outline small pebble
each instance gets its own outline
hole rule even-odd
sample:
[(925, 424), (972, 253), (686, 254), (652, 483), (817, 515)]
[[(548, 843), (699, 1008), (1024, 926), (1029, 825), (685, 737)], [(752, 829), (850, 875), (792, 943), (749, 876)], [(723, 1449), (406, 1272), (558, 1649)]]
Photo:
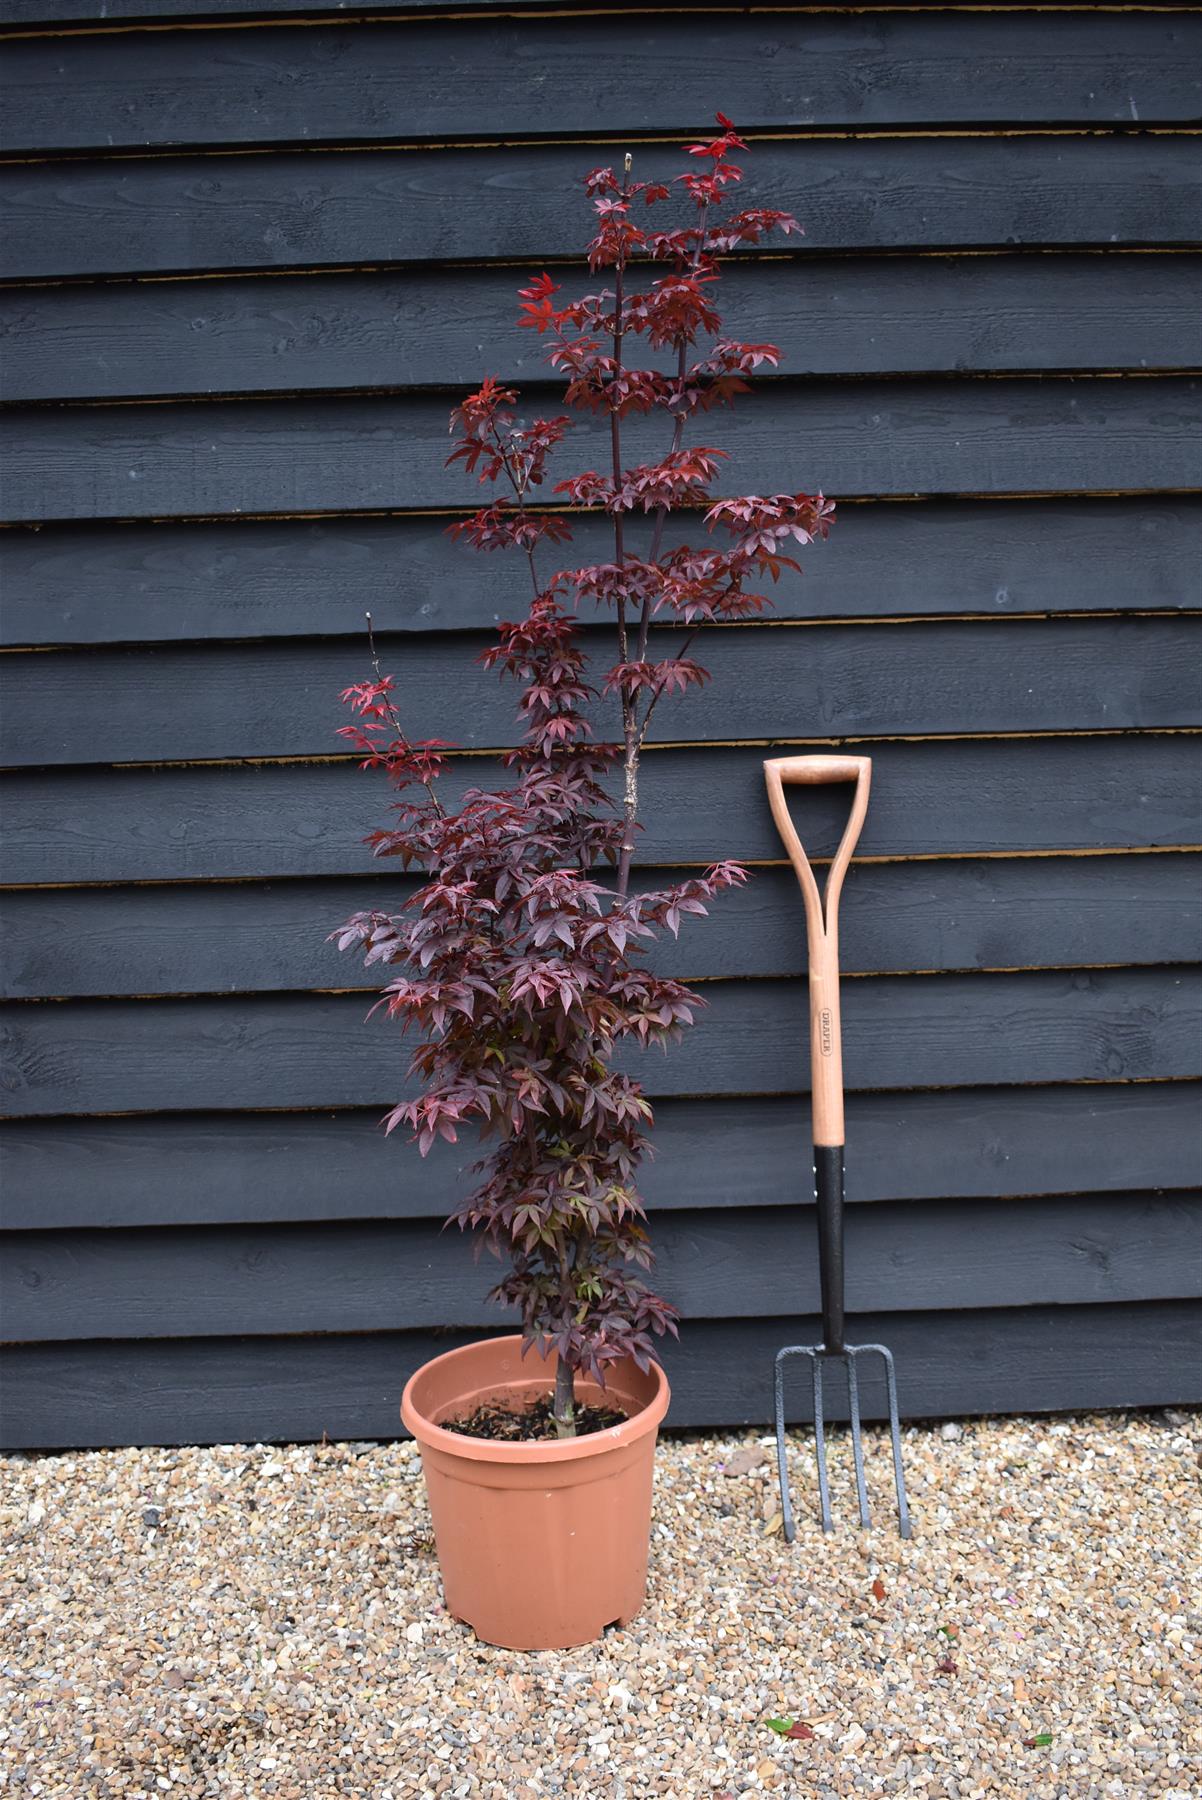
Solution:
[[(829, 1441), (835, 1532), (820, 1531), (812, 1432), (789, 1434), (798, 1539), (783, 1544), (772, 1442), (753, 1432), (667, 1438), (659, 1447), (647, 1606), (629, 1626), (577, 1651), (528, 1655), (483, 1646), (444, 1609), (418, 1456), (411, 1442), (197, 1448), (0, 1456), (0, 1670), (7, 1686), (0, 1735), (0, 1790), (46, 1800), (657, 1800), (767, 1795), (800, 1800), (1194, 1800), (1202, 1706), (1202, 1586), (1198, 1577), (1200, 1415), (1172, 1412), (907, 1427), (903, 1440), (915, 1537), (895, 1536), (888, 1435), (869, 1427), (864, 1449), (875, 1528), (857, 1530), (849, 1438), (836, 1426)], [(792, 1740), (768, 1730), (769, 1717), (808, 1726)]]

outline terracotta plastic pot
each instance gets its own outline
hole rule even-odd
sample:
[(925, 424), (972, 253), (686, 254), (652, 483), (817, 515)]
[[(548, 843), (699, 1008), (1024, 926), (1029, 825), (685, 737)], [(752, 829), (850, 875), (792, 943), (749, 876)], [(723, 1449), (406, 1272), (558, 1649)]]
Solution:
[(657, 1364), (645, 1375), (630, 1361), (608, 1370), (606, 1390), (578, 1378), (577, 1395), (587, 1403), (612, 1405), (630, 1416), (616, 1427), (570, 1440), (512, 1443), (473, 1438), (441, 1429), (440, 1420), (470, 1415), (484, 1401), (499, 1399), (519, 1407), (553, 1387), (557, 1358), (521, 1357), (521, 1337), (512, 1336), (470, 1344), (431, 1360), (406, 1384), (401, 1405), (402, 1422), (419, 1442), (448, 1610), (490, 1644), (524, 1650), (566, 1648), (595, 1640), (611, 1624), (626, 1624), (639, 1611), (645, 1596), (655, 1443), (669, 1400), (668, 1380)]

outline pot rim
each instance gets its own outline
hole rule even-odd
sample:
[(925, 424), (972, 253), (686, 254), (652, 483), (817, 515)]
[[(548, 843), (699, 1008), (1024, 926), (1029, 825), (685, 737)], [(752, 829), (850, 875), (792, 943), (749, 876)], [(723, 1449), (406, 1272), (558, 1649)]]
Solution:
[(657, 1429), (668, 1408), (671, 1390), (661, 1364), (652, 1358), (650, 1372), (656, 1383), (655, 1393), (644, 1407), (618, 1425), (574, 1439), (508, 1442), (472, 1437), (447, 1430), (425, 1417), (413, 1400), (413, 1389), (426, 1370), (438, 1364), (447, 1364), (476, 1352), (483, 1343), (499, 1348), (521, 1347), (520, 1333), (480, 1340), (449, 1351), (422, 1364), (406, 1382), (401, 1401), (402, 1421), (418, 1443), (469, 1460), (493, 1463), (559, 1464), (596, 1456), (631, 1443)]

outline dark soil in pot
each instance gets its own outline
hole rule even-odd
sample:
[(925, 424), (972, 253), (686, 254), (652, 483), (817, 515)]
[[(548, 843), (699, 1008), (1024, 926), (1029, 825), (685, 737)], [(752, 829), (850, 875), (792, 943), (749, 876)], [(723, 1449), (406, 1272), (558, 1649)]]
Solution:
[[(482, 1404), (464, 1418), (439, 1420), (442, 1429), (462, 1435), (499, 1441), (522, 1441), (559, 1440), (552, 1413), (553, 1398), (549, 1393), (519, 1411), (495, 1401)], [(576, 1436), (581, 1437), (625, 1423), (627, 1415), (618, 1409), (578, 1404), (575, 1410)]]

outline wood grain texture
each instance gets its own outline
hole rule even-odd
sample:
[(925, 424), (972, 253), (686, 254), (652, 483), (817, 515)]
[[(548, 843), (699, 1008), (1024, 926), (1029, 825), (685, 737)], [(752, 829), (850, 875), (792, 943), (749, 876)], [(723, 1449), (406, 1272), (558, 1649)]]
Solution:
[[(727, 457), (713, 491), (824, 491), (849, 497), (1187, 488), (1196, 480), (1202, 382), (1162, 376), (1144, 379), (887, 381), (761, 384), (715, 432)], [(480, 487), (446, 466), (448, 405), (444, 399), (376, 396), (292, 401), (267, 400), (151, 406), (12, 409), (0, 418), (0, 452), (8, 463), (1, 504), (9, 521), (452, 507), (474, 504)], [(575, 425), (558, 467), (567, 472), (606, 465), (608, 437), (595, 419)], [(663, 419), (629, 420), (622, 440), (625, 467), (663, 455)], [(558, 394), (529, 397), (531, 411), (555, 412)]]
[[(528, 278), (514, 269), (458, 268), (170, 282), (125, 282), (0, 290), (0, 334), (5, 345), (0, 394), (7, 402), (436, 385), (477, 385), (482, 342), (495, 341), (500, 375), (519, 382), (546, 378), (545, 341), (512, 330), (516, 288)], [(1196, 301), (1201, 260), (1188, 254), (1065, 255), (871, 258), (809, 258), (733, 263), (724, 274), (721, 299), (729, 330), (768, 320), (787, 373), (819, 375), (1184, 368), (1202, 363), (1202, 331)], [(567, 296), (583, 285), (574, 272), (560, 272)]]
[[(181, 524), (81, 525), (0, 532), (0, 641), (13, 646), (359, 634), (367, 609), (382, 632), (487, 630), (525, 603), (529, 574), (517, 558), (476, 555), (448, 538), (438, 520), (399, 518), (334, 518)], [(1202, 609), (1202, 498), (1183, 496), (846, 505), (830, 541), (805, 558), (805, 577), (782, 581), (773, 597), (778, 618), (934, 615)], [(582, 563), (606, 559), (613, 542), (604, 520), (579, 518), (569, 557)]]
[[(331, 0), (0, 0), (0, 27), (74, 25), (93, 34), (139, 28), (159, 22), (184, 27), (239, 17), (254, 25), (275, 23), (282, 14), (289, 21), (320, 13), (327, 22), (340, 23), (347, 10)], [(354, 19), (454, 18), (476, 14), (486, 23), (490, 17), (531, 19), (580, 12), (566, 0), (437, 0), (368, 0), (356, 5)], [(656, 12), (729, 12), (728, 0), (657, 0)], [(628, 0), (594, 0), (591, 12), (629, 12)], [(999, 10), (1011, 6), (1027, 12), (1031, 0), (999, 0)], [(1097, 0), (1067, 0), (1067, 8), (1093, 9)], [(837, 3), (827, 9), (841, 11)]]
[[(398, 1029), (380, 1015), (366, 1024), (364, 995), (284, 995), (130, 1001), (73, 1001), (47, 1005), (7, 1003), (0, 1032), (0, 1093), (3, 1113), (16, 1117), (174, 1109), (289, 1108), (383, 1105), (418, 1091), (406, 1076)], [(1194, 968), (872, 977), (846, 983), (844, 992), (845, 1080), (849, 1090), (1180, 1078), (1198, 1076), (1202, 1025), (1202, 984)], [(803, 1092), (808, 1075), (803, 993), (795, 981), (717, 982), (705, 991), (706, 1006), (670, 1056), (624, 1052), (620, 1059), (653, 1097)]]
[[(118, 31), (132, 27), (134, 22), (167, 21), (183, 25), (198, 21), (244, 17), (251, 21), (268, 20), (282, 13), (291, 18), (313, 13), (330, 14), (332, 0), (0, 0), (0, 26), (20, 28), (41, 25), (76, 24), (98, 34), (110, 27)], [(450, 0), (388, 0), (380, 0), (375, 4), (364, 4), (356, 16), (402, 18), (424, 14), (445, 14), (453, 8), (454, 14), (502, 12), (507, 16), (518, 14), (534, 16), (557, 10), (558, 0), (500, 0)], [(724, 5), (724, 0), (690, 0), (690, 6), (702, 9)], [(682, 0), (660, 0), (665, 10), (672, 10)], [(600, 10), (612, 0), (594, 0)]]
[[(486, 1299), (503, 1269), (487, 1254), (476, 1263), (471, 1242), (423, 1221), (135, 1231), (9, 1233), (0, 1272), (0, 1304), (8, 1343), (125, 1337), (156, 1338), (508, 1326), (520, 1329), (519, 1315)], [(1202, 1222), (1202, 1195), (1129, 1193), (1033, 1201), (908, 1202), (853, 1208), (847, 1223), (847, 1302), (850, 1312), (953, 1311), (978, 1307), (1100, 1304), (1126, 1300), (1202, 1298), (1202, 1267), (1196, 1253)], [(687, 1320), (779, 1316), (820, 1307), (816, 1246), (810, 1217), (781, 1208), (739, 1208), (728, 1212), (676, 1210), (655, 1222), (655, 1285)]]
[[(131, 43), (119, 37), (16, 40), (7, 50), (0, 92), (5, 118), (1, 145), (8, 154), (152, 147), (430, 140), (454, 141), (633, 133), (672, 137), (713, 127), (715, 71), (720, 69), (723, 104), (743, 129), (963, 124), (1188, 124), (1202, 112), (1202, 21), (1187, 15), (1028, 15), (1019, 26), (998, 15), (948, 12), (929, 14), (624, 17), (620, 26), (602, 17), (368, 23), (144, 34)], [(616, 89), (580, 77), (618, 55), (624, 74)]]
[[(1088, 618), (798, 627), (746, 626), (711, 632), (696, 651), (713, 682), (659, 707), (649, 741), (720, 742), (797, 734), (865, 739), (973, 732), (1158, 729), (1202, 726), (1202, 621), (1194, 618)], [(179, 760), (321, 755), (337, 747), (336, 732), (347, 716), (338, 695), (370, 671), (367, 645), (360, 640), (14, 653), (1, 666), (0, 760), (7, 766), (148, 761), (167, 753)], [(396, 677), (396, 705), (412, 740), (441, 739), (468, 751), (508, 747), (519, 742), (515, 687), (480, 667), (477, 659), (492, 639), (376, 639), (383, 667)], [(610, 633), (600, 626), (581, 635), (591, 680), (598, 687), (615, 654)], [(592, 710), (599, 739), (620, 731), (616, 707), (599, 702)], [(654, 632), (647, 647), (652, 658), (679, 653), (680, 633)]]
[[(399, 1396), (405, 1380), (422, 1362), (464, 1340), (458, 1333), (389, 1333), (291, 1338), (176, 1339), (150, 1346), (135, 1340), (12, 1347), (4, 1352), (3, 1444), (10, 1446), (53, 1448), (127, 1444), (344, 1440), (400, 1437)], [(896, 1355), (901, 1409), (906, 1417), (1192, 1403), (1202, 1398), (1196, 1349), (1200, 1310), (1194, 1301), (859, 1316), (853, 1323), (857, 1340), (888, 1343)], [(773, 1356), (782, 1343), (816, 1341), (821, 1329), (816, 1317), (791, 1317), (698, 1324), (664, 1354), (673, 1392), (670, 1426), (768, 1424)], [(787, 1388), (787, 1415), (794, 1422), (809, 1419), (807, 1383), (800, 1379)], [(861, 1381), (861, 1399), (866, 1417), (881, 1417), (884, 1397), (873, 1372)]]
[[(181, 25), (194, 21), (242, 17), (255, 22), (270, 22), (282, 14), (291, 19), (317, 13), (337, 18), (338, 7), (331, 8), (331, 0), (0, 0), (0, 25), (21, 26), (78, 22), (99, 33), (110, 27), (120, 30), (127, 22), (156, 20)], [(355, 17), (382, 19), (473, 15), (528, 19), (579, 11), (566, 0), (375, 0), (358, 8)], [(659, 0), (655, 10), (663, 14), (684, 11), (690, 14), (729, 11), (728, 0)], [(998, 0), (994, 10), (1030, 13), (1032, 0)], [(594, 0), (593, 11), (629, 12), (628, 0)], [(1069, 0), (1057, 10), (1096, 11), (1096, 0)], [(1132, 11), (1162, 9), (1153, 7), (1131, 7)], [(833, 3), (828, 11), (845, 10)]]
[[(338, 1219), (443, 1219), (468, 1186), (475, 1147), (440, 1143), (423, 1160), (414, 1147), (383, 1136), (378, 1108), (289, 1114), (203, 1113), (6, 1121), (0, 1128), (0, 1221), (5, 1230), (320, 1222), (330, 1218), (335, 1193)], [(1195, 1082), (987, 1088), (920, 1093), (863, 1093), (848, 1096), (847, 1199), (852, 1205), (890, 1200), (1000, 1198), (1145, 1188), (1169, 1190), (1202, 1187), (1202, 1146), (1196, 1122), (1202, 1091)], [(797, 1096), (720, 1097), (656, 1102), (653, 1158), (644, 1166), (641, 1188), (657, 1215), (685, 1207), (730, 1212), (735, 1205), (792, 1207), (812, 1204), (809, 1107)]]
[[(289, 20), (319, 13), (336, 20), (341, 9), (331, 0), (0, 0), (0, 28), (74, 24), (97, 35), (109, 28), (119, 31), (155, 21), (179, 26), (241, 17), (255, 24), (272, 23), (283, 13)], [(579, 11), (564, 0), (375, 0), (370, 4), (357, 4), (354, 17), (366, 20), (478, 15), (485, 21), (492, 15), (529, 19)], [(663, 13), (729, 11), (728, 0), (658, 0), (656, 10)], [(627, 0), (594, 0), (593, 11), (629, 11)], [(1031, 0), (1000, 0), (1001, 8), (1013, 4), (1028, 11)], [(1068, 6), (1092, 7), (1097, 0), (1068, 0)]]
[[(0, 874), (6, 885), (361, 874), (379, 868), (361, 839), (387, 817), (388, 790), (348, 760), (335, 763), (26, 771), (5, 777), (5, 827)], [(1202, 796), (1198, 792), (1196, 740), (1186, 733), (873, 742), (875, 796), (861, 844), (862, 857), (959, 856), (1202, 845)], [(703, 863), (721, 858), (778, 862), (781, 850), (764, 801), (762, 762), (774, 745), (702, 749), (652, 749), (645, 757), (641, 782), (645, 828), (638, 861), (650, 865)], [(844, 821), (839, 798), (829, 790), (808, 797), (804, 816), (807, 848), (815, 856), (832, 854)], [(443, 777), (452, 797), (469, 784), (500, 782), (504, 774), (487, 758), (465, 758)], [(795, 740), (797, 750), (828, 747)]]
[[(591, 231), (579, 177), (597, 159), (582, 146), (510, 146), (480, 150), (373, 150), (47, 162), (9, 165), (0, 188), (0, 279), (271, 269), (309, 270), (332, 265), (557, 258), (577, 252)], [(757, 204), (783, 208), (801, 218), (808, 247), (818, 252), (1030, 246), (1186, 245), (1198, 243), (1200, 172), (1192, 138), (1169, 135), (925, 137), (852, 141), (767, 142), (756, 146), (747, 181)], [(650, 145), (639, 153), (645, 179), (677, 173), (679, 152)]]
[[(356, 910), (399, 913), (416, 890), (418, 877), (382, 876), (378, 879), (0, 891), (0, 994), (11, 999), (269, 991), (336, 986), (377, 989), (383, 977), (327, 941), (327, 932)], [(930, 862), (853, 865), (841, 901), (841, 964), (846, 974), (1202, 961), (1202, 856), (1177, 855)], [(687, 979), (801, 975), (807, 959), (798, 888), (788, 869), (760, 869), (731, 905), (720, 902), (678, 940), (667, 937), (650, 949), (651, 966)], [(644, 870), (635, 877), (636, 890), (663, 883), (664, 874)]]
[[(245, 18), (253, 22), (270, 21), (281, 13), (290, 18), (331, 13), (331, 0), (0, 0), (0, 27), (76, 24), (98, 34), (109, 27), (118, 30), (136, 28), (133, 22), (168, 21), (180, 25), (227, 18)], [(407, 18), (424, 14), (438, 15), (500, 12), (505, 16), (520, 15), (534, 17), (559, 10), (559, 0), (450, 0), (380, 0), (357, 9), (355, 17)], [(724, 0), (691, 0), (691, 9), (724, 8)], [(664, 11), (671, 11), (684, 0), (659, 0)], [(596, 0), (598, 10), (603, 10), (612, 0)]]

